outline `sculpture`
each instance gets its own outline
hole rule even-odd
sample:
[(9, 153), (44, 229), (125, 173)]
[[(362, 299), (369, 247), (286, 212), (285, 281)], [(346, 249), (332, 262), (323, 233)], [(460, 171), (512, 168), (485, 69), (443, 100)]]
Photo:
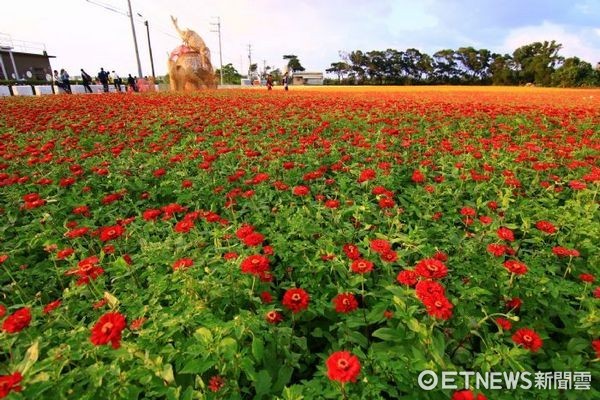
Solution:
[(210, 59), (210, 50), (206, 46), (202, 38), (195, 32), (189, 29), (181, 30), (178, 26), (177, 19), (171, 16), (172, 21), (184, 44), (179, 46), (171, 52), (168, 63), (168, 68), (170, 80), (170, 89), (176, 91), (187, 91), (206, 88), (216, 88), (216, 77)]

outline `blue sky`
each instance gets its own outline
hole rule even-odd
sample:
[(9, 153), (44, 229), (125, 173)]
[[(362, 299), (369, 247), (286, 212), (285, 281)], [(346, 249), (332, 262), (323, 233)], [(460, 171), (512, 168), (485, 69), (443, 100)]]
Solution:
[[(179, 18), (180, 26), (191, 28), (202, 36), (211, 50), (213, 65), (219, 65), (217, 34), (210, 31), (216, 16), (220, 16), (222, 24), (223, 63), (232, 63), (239, 70), (246, 71), (248, 67), (248, 44), (252, 44), (252, 61), (280, 68), (284, 65), (282, 54), (296, 54), (307, 70), (324, 71), (331, 63), (339, 60), (338, 51), (417, 48), (430, 54), (440, 49), (470, 46), (486, 48), (499, 53), (510, 53), (519, 46), (539, 40), (556, 40), (563, 44), (562, 56), (577, 56), (595, 65), (600, 59), (600, 0), (496, 0), (426, 0), (416, 1), (394, 0), (299, 0), (286, 2), (270, 0), (243, 1), (239, 0), (132, 0), (133, 14), (140, 13), (149, 20), (156, 73), (165, 74), (167, 53), (180, 43), (169, 19), (170, 14)], [(81, 67), (94, 74), (102, 67), (116, 70), (122, 75), (137, 73), (130, 22), (127, 17), (82, 0), (59, 0), (53, 1), (31, 0), (26, 2), (4, 1), (0, 18), (0, 32), (11, 35), (13, 39), (44, 42), (49, 53), (58, 57), (51, 62), (54, 69), (66, 68), (74, 76)], [(137, 17), (136, 24), (143, 74), (150, 75), (148, 47), (143, 19)], [(120, 10), (127, 10), (127, 0), (92, 0)]]

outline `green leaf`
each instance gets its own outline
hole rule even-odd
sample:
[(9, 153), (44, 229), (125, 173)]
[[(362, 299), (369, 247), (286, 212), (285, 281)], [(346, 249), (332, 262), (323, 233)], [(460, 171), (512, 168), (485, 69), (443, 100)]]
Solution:
[(259, 397), (264, 395), (268, 393), (271, 386), (272, 379), (269, 373), (265, 370), (261, 370), (256, 376), (256, 379), (254, 383), (255, 388), (256, 392), (256, 396)]
[(257, 361), (262, 361), (264, 353), (264, 344), (262, 340), (259, 337), (255, 336), (252, 343), (252, 353), (254, 357)]
[(395, 329), (387, 328), (380, 328), (373, 332), (372, 335), (374, 337), (379, 338), (383, 340), (390, 341), (394, 341), (401, 340), (402, 338), (399, 331)]
[(208, 370), (214, 365), (214, 361), (207, 359), (206, 360), (202, 359), (195, 359), (187, 362), (184, 366), (179, 373), (186, 374), (201, 374)]

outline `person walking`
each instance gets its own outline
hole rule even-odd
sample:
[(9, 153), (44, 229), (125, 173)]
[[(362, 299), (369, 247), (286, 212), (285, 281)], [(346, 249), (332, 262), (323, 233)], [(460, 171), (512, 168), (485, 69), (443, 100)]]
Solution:
[(53, 77), (54, 85), (55, 85), (59, 88), (58, 93), (60, 93), (60, 90), (67, 92), (66, 91), (62, 82), (62, 80), (57, 70), (54, 70), (53, 73)]
[(268, 90), (272, 90), (273, 82), (273, 78), (271, 74), (270, 73), (267, 77), (266, 81), (266, 85)]
[(63, 84), (63, 88), (66, 92), (70, 94), (73, 92), (71, 92), (70, 79), (69, 81), (70, 76), (69, 75), (65, 69), (61, 69), (60, 74), (60, 78)]
[(82, 82), (86, 93), (91, 93), (93, 92), (90, 86), (90, 84), (92, 81), (92, 77), (82, 69), (81, 68), (81, 72)]
[(98, 74), (98, 78), (103, 86), (104, 91), (106, 94), (109, 90), (109, 85), (108, 87), (109, 81), (109, 73), (103, 70), (105, 69), (101, 68), (99, 73)]
[(129, 74), (127, 80), (129, 89), (132, 91), (137, 92), (138, 90), (137, 86), (136, 85), (136, 81), (134, 77), (133, 78), (131, 74)]
[(117, 92), (121, 92), (121, 87), (122, 81), (119, 75), (114, 71), (112, 71), (112, 78), (114, 86)]

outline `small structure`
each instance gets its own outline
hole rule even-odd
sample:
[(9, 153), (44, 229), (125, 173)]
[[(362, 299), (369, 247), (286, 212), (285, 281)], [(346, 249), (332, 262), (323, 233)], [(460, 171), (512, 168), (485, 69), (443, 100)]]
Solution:
[(40, 80), (51, 80), (52, 74), (50, 59), (55, 57), (47, 54), (44, 44), (38, 43), (13, 40), (10, 35), (4, 34), (0, 34), (0, 80), (24, 80), (29, 79)]
[(302, 71), (304, 72), (294, 72), (292, 82), (293, 85), (323, 85), (324, 76), (322, 72), (308, 72)]

